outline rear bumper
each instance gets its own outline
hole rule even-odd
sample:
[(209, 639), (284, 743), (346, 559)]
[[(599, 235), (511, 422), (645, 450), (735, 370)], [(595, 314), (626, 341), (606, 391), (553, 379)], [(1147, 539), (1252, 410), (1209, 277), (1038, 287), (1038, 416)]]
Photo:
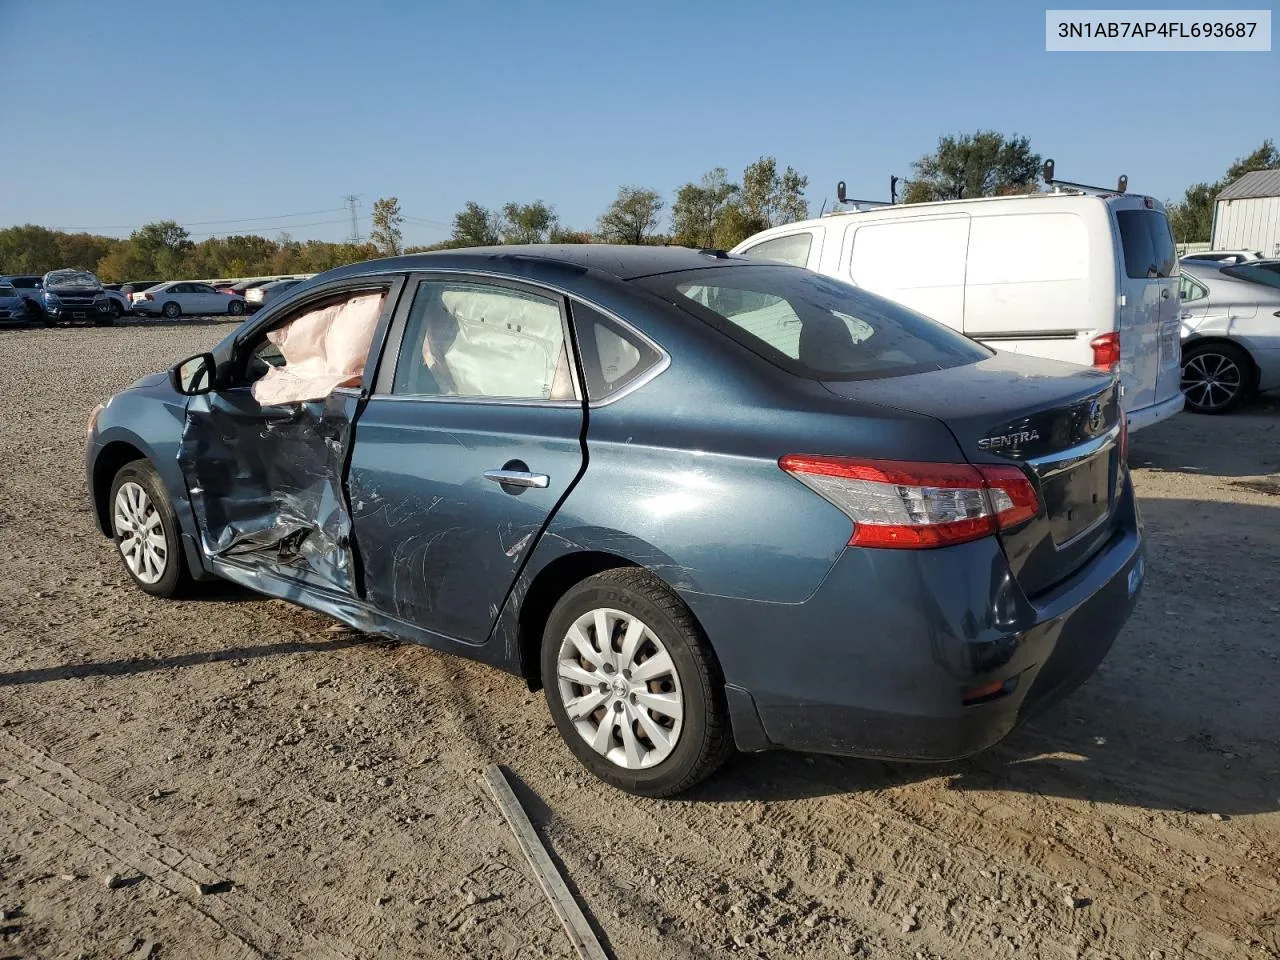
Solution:
[(1183, 393), (1179, 392), (1176, 395), (1164, 401), (1128, 411), (1128, 429), (1131, 433), (1170, 417), (1183, 410), (1185, 399)]
[[(849, 550), (811, 599), (800, 605), (757, 604), (736, 614), (737, 625), (726, 641), (714, 604), (690, 598), (708, 630), (724, 666), (735, 739), (744, 751), (783, 747), (803, 751), (900, 760), (939, 761), (960, 758), (992, 746), (1028, 718), (1068, 694), (1093, 673), (1110, 648), (1137, 601), (1145, 569), (1145, 548), (1130, 483), (1126, 487), (1123, 521), (1105, 547), (1068, 581), (1029, 601), (1016, 586), (995, 538), (937, 551)], [(966, 706), (965, 692), (1003, 683), (1001, 694)]]

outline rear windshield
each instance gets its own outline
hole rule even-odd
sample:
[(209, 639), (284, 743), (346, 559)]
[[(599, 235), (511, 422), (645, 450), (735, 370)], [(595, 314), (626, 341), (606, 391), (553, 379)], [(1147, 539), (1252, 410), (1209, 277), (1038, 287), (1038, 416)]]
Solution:
[(818, 380), (851, 380), (903, 375), (976, 362), (992, 355), (990, 351), (941, 324), (872, 293), (805, 270), (765, 265), (712, 268), (643, 278), (637, 282), (665, 300), (709, 324), (763, 358), (792, 373)]
[(1253, 282), (1280, 289), (1280, 262), (1269, 262), (1267, 263), (1248, 263), (1225, 267), (1221, 269), (1222, 274), (1238, 279)]
[(1127, 277), (1134, 279), (1149, 279), (1171, 277), (1177, 270), (1176, 250), (1167, 218), (1163, 212), (1152, 210), (1117, 210), (1116, 216), (1122, 243)]

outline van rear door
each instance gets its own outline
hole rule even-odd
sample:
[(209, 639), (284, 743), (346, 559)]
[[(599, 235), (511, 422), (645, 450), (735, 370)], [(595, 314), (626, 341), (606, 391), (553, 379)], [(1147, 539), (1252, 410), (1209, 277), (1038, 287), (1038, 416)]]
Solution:
[(1153, 199), (1137, 196), (1120, 196), (1107, 200), (1116, 225), (1118, 293), (1117, 322), (1121, 348), (1120, 373), (1125, 392), (1124, 407), (1128, 413), (1174, 398), (1180, 389), (1180, 358), (1178, 264), (1173, 238), (1163, 206)]

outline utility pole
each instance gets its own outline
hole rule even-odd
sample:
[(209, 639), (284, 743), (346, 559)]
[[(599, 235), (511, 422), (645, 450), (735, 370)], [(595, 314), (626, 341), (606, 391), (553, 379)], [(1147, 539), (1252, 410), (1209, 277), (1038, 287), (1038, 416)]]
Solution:
[(357, 206), (361, 195), (350, 194), (343, 197), (350, 210), (351, 220), (351, 235), (348, 241), (353, 244), (359, 244), (361, 241), (358, 224)]

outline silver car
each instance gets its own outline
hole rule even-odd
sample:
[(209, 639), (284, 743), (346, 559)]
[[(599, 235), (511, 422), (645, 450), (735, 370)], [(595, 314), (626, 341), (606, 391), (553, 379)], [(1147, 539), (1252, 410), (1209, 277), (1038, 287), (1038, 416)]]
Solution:
[(1219, 414), (1231, 411), (1255, 392), (1280, 389), (1280, 278), (1275, 261), (1256, 261), (1225, 266), (1182, 261), (1180, 278), (1182, 355), (1183, 368), (1181, 386), (1186, 398), (1186, 408), (1197, 413)]

